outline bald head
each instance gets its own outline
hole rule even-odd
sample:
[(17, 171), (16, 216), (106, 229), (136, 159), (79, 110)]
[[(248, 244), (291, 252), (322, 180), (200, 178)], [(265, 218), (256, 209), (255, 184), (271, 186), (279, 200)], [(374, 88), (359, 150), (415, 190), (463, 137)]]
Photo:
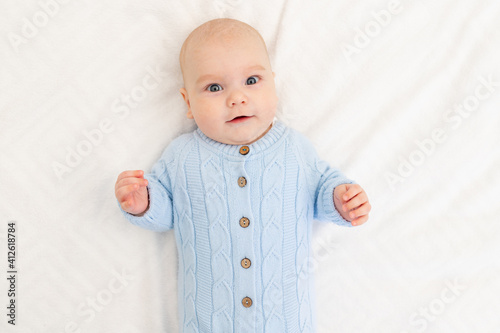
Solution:
[(221, 19), (215, 19), (204, 23), (191, 32), (184, 42), (182, 46), (179, 58), (181, 69), (184, 77), (188, 61), (187, 60), (193, 52), (196, 52), (200, 51), (204, 44), (216, 41), (219, 42), (230, 42), (233, 38), (240, 39), (251, 38), (259, 41), (267, 53), (267, 49), (263, 39), (256, 29), (245, 23), (237, 20), (226, 18)]

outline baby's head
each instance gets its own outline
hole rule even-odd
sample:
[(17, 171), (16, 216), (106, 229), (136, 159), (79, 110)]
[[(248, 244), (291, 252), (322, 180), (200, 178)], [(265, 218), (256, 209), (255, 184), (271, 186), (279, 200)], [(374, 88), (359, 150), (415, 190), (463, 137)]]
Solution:
[(231, 19), (216, 19), (202, 24), (191, 33), (183, 44), (180, 55), (180, 63), (184, 81), (184, 86), (180, 91), (188, 107), (187, 117), (195, 121), (202, 132), (212, 139), (227, 144), (248, 144), (257, 140), (269, 130), (276, 112), (277, 100), (274, 78), (264, 40), (254, 28), (242, 22)]

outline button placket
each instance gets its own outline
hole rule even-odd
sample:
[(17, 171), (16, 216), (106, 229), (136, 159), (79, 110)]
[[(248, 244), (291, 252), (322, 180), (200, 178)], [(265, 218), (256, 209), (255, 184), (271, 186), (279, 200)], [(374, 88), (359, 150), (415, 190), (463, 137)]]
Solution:
[[(251, 307), (253, 302), (251, 298), (247, 296), (242, 299), (242, 305), (246, 308), (247, 308)], [(242, 228), (246, 228), (250, 225), (250, 221), (247, 217), (244, 217), (240, 218), (239, 223)], [(244, 269), (248, 269), (251, 265), (251, 260), (246, 257), (241, 260), (241, 265)], [(250, 152), (250, 148), (247, 146), (244, 146), (240, 147), (239, 152), (241, 155), (245, 156)], [(238, 179), (238, 185), (242, 188), (246, 186), (247, 185), (247, 181), (245, 177), (241, 176)]]

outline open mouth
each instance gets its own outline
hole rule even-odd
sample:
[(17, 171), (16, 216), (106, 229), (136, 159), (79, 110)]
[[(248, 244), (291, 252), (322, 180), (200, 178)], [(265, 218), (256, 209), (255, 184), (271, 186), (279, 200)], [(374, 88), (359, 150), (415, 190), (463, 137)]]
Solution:
[(249, 116), (238, 116), (234, 118), (231, 120), (227, 122), (231, 123), (238, 123), (246, 121), (246, 120), (252, 118)]

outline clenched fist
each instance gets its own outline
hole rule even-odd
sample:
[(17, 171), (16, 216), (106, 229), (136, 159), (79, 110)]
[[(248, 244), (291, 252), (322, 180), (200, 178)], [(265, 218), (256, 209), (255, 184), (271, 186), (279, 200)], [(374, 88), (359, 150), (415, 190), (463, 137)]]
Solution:
[(334, 191), (334, 203), (337, 210), (345, 220), (350, 221), (353, 226), (364, 224), (368, 219), (368, 213), (370, 212), (371, 208), (366, 192), (357, 184), (343, 184), (336, 187)]
[(141, 170), (131, 170), (129, 171), (125, 171), (119, 174), (118, 178), (115, 185), (115, 195), (123, 210), (134, 215), (143, 215), (147, 209), (149, 202), (147, 186), (148, 182), (147, 180), (143, 178), (144, 172)]

